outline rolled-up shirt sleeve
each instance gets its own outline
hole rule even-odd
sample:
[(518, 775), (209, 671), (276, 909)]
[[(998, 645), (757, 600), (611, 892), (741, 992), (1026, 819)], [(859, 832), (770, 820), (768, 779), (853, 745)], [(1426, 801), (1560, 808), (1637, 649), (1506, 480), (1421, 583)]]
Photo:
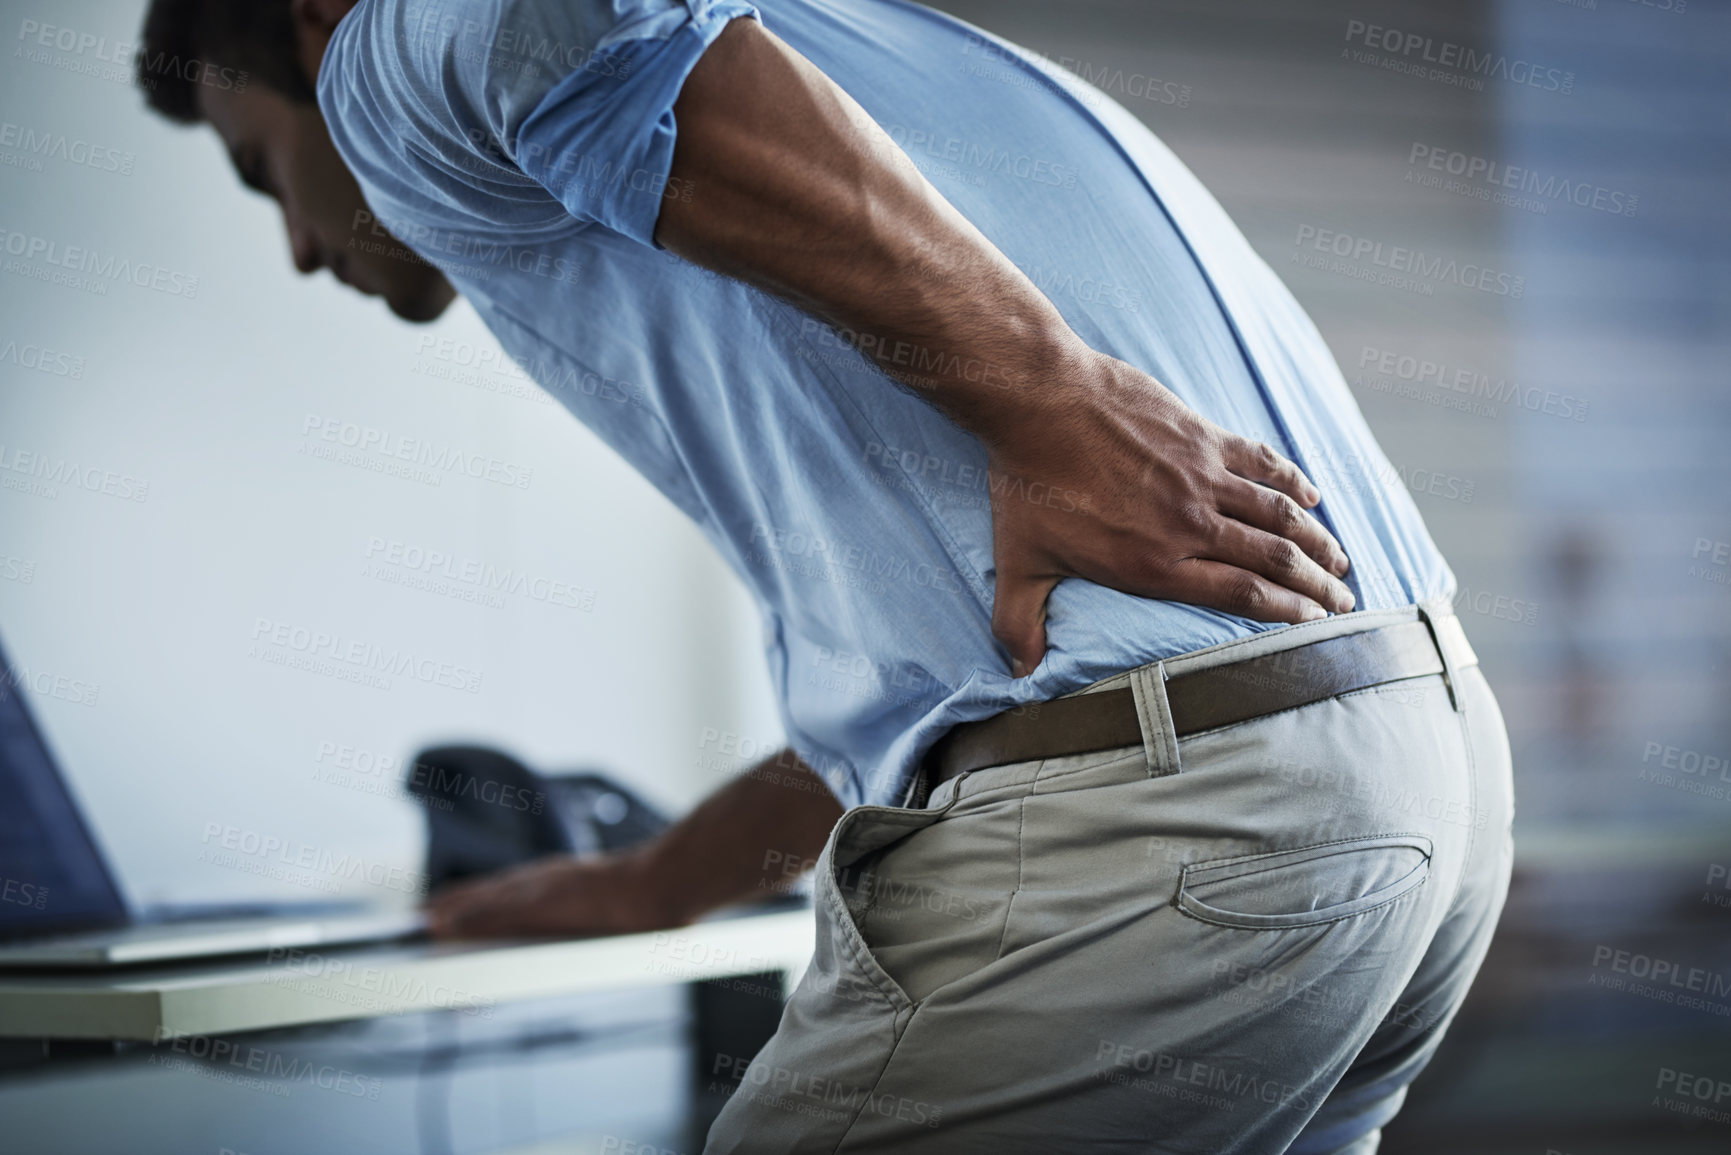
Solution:
[(676, 132), (673, 108), (686, 78), (706, 48), (734, 18), (759, 16), (756, 8), (742, 0), (691, 0), (656, 13), (654, 18), (624, 23), (597, 45), (593, 54), (553, 85), (521, 121), (512, 144), (512, 159), (524, 174), (541, 184), (578, 220), (594, 222), (651, 246), (661, 206), (666, 199), (693, 195), (670, 177)]

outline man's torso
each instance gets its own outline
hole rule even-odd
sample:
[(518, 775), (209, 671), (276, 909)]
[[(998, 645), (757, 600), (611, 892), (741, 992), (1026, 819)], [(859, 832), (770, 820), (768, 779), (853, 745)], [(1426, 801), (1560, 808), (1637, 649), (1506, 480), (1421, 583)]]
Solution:
[[(657, 34), (729, 13), (719, 4), (486, 4), (362, 0), (333, 41), (319, 89), (332, 132), (382, 221), (452, 278), (523, 368), (699, 524), (763, 606), (769, 664), (791, 743), (849, 804), (899, 799), (915, 756), (950, 725), (1083, 687), (1121, 670), (1271, 627), (1190, 605), (1140, 599), (1076, 579), (1059, 584), (1048, 605), (1049, 655), (1029, 679), (1014, 680), (991, 636), (991, 492), (1086, 515), (1093, 496), (987, 477), (981, 443), (883, 373), (857, 347), (872, 337), (835, 331), (771, 296), (697, 268), (611, 227), (570, 217), (558, 198), (511, 164), (515, 133), (554, 86), (625, 94), (654, 78), (656, 41), (619, 36), (619, 23)], [(1188, 173), (1120, 108), (1080, 82), (1062, 81), (964, 24), (894, 1), (761, 0), (763, 22), (855, 98), (943, 194), (1035, 282), (1088, 344), (1146, 370), (1204, 416), (1235, 432), (1268, 441), (1306, 468), (1326, 494), (1319, 513), (1349, 553), (1360, 608), (1386, 608), (1452, 592), (1452, 578), (1304, 315)], [(603, 132), (558, 158), (567, 201), (599, 188), (640, 222), (665, 198), (702, 195), (640, 165)], [(956, 353), (910, 347), (889, 353), (916, 373)], [(990, 381), (1013, 371), (977, 359), (962, 367)]]

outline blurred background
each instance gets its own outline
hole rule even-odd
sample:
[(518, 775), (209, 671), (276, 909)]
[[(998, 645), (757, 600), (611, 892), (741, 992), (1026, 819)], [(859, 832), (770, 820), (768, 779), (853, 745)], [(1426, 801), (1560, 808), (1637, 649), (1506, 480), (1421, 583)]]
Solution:
[[(1457, 607), (1503, 704), (1517, 761), (1517, 872), (1506, 915), (1470, 1003), (1384, 1141), (1384, 1152), (1675, 1153), (1731, 1151), (1731, 1122), (1694, 1116), (1665, 1071), (1731, 1081), (1731, 95), (1731, 9), (1701, 0), (1364, 0), (946, 0), (938, 6), (1080, 72), (1150, 125), (1204, 181), (1313, 316), (1461, 582)], [(0, 632), (107, 851), (136, 901), (305, 896), (306, 879), (264, 880), (199, 859), (211, 822), (416, 866), (420, 818), (392, 786), (416, 746), (453, 737), (497, 741), (542, 768), (598, 767), (627, 778), (668, 811), (681, 811), (778, 738), (753, 607), (695, 530), (592, 436), (514, 373), (466, 306), (431, 327), (408, 327), (324, 277), (295, 276), (271, 204), (240, 189), (214, 139), (147, 116), (138, 92), (85, 53), (23, 50), (23, 21), (53, 22), (117, 42), (136, 39), (140, 0), (6, 1), (0, 87), (0, 229), (167, 268), (196, 292), (49, 285), (8, 247), (0, 296)], [(297, 629), (405, 649), (477, 675), (470, 690), (403, 678), (362, 686), (285, 664)], [(525, 484), (394, 476), (363, 456), (334, 461), (322, 431), (349, 427), (426, 440), (506, 462)], [(1395, 246), (1487, 270), (1486, 290), (1443, 276), (1377, 280)], [(113, 476), (96, 490), (30, 477), (18, 454), (44, 454)], [(46, 155), (20, 146), (28, 131), (86, 145)], [(1482, 71), (1436, 64), (1446, 44), (1488, 62)], [(1650, 976), (1696, 973), (1700, 983), (1682, 990)]]

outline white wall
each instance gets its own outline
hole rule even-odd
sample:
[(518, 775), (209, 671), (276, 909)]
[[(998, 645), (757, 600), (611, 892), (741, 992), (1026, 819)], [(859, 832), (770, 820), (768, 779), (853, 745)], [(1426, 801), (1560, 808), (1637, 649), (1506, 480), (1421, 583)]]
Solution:
[[(73, 245), (199, 279), (195, 298), (112, 281), (104, 295), (38, 280), (19, 268), (54, 271), (42, 256), (0, 254), (0, 551), (0, 638), (33, 677), (31, 701), (131, 895), (145, 901), (322, 896), (332, 855), (414, 870), (420, 859), (421, 822), (403, 799), (315, 779), (322, 743), (403, 758), (422, 742), (452, 739), (496, 741), (543, 769), (593, 765), (626, 775), (666, 808), (681, 809), (722, 780), (700, 743), (705, 727), (775, 738), (755, 614), (743, 590), (688, 522), (560, 407), (425, 374), (451, 365), (421, 351), (425, 336), (493, 347), (466, 305), (429, 328), (407, 325), (323, 275), (295, 275), (274, 205), (241, 189), (211, 132), (177, 129), (147, 113), (136, 88), (80, 69), (124, 70), (100, 59), (136, 37), (144, 6), (137, 0), (8, 1), (0, 37), (0, 145), (0, 246)], [(449, 474), (436, 486), (307, 456), (309, 414), (458, 448), (533, 471), (525, 489)], [(382, 690), (252, 657), (260, 618), (481, 672), (476, 694), (397, 676)], [(398, 585), (365, 572), (373, 540), (395, 541), (594, 592), (588, 611), (507, 594), (498, 608)], [(148, 482), (143, 501), (65, 485), (30, 493), (20, 451), (116, 475), (113, 489)], [(95, 146), (113, 172), (20, 148), (25, 130)], [(211, 824), (282, 842), (284, 851), (211, 861)], [(27, 347), (47, 347), (83, 366), (78, 379), (25, 367)], [(38, 48), (29, 21), (86, 36), (84, 49)], [(352, 895), (401, 900), (392, 885), (368, 886), (363, 873), (336, 881)], [(272, 861), (282, 878), (248, 871)]]

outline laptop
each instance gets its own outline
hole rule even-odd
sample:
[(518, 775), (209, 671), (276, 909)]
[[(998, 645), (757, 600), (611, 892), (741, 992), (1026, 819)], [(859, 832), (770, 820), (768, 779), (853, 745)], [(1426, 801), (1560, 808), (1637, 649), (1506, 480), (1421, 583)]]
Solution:
[(0, 969), (104, 968), (176, 963), (289, 948), (333, 947), (408, 938), (424, 932), (424, 915), (415, 911), (384, 910), (331, 902), (161, 909), (137, 912), (128, 907), (24, 701), (28, 692), (0, 649)]

